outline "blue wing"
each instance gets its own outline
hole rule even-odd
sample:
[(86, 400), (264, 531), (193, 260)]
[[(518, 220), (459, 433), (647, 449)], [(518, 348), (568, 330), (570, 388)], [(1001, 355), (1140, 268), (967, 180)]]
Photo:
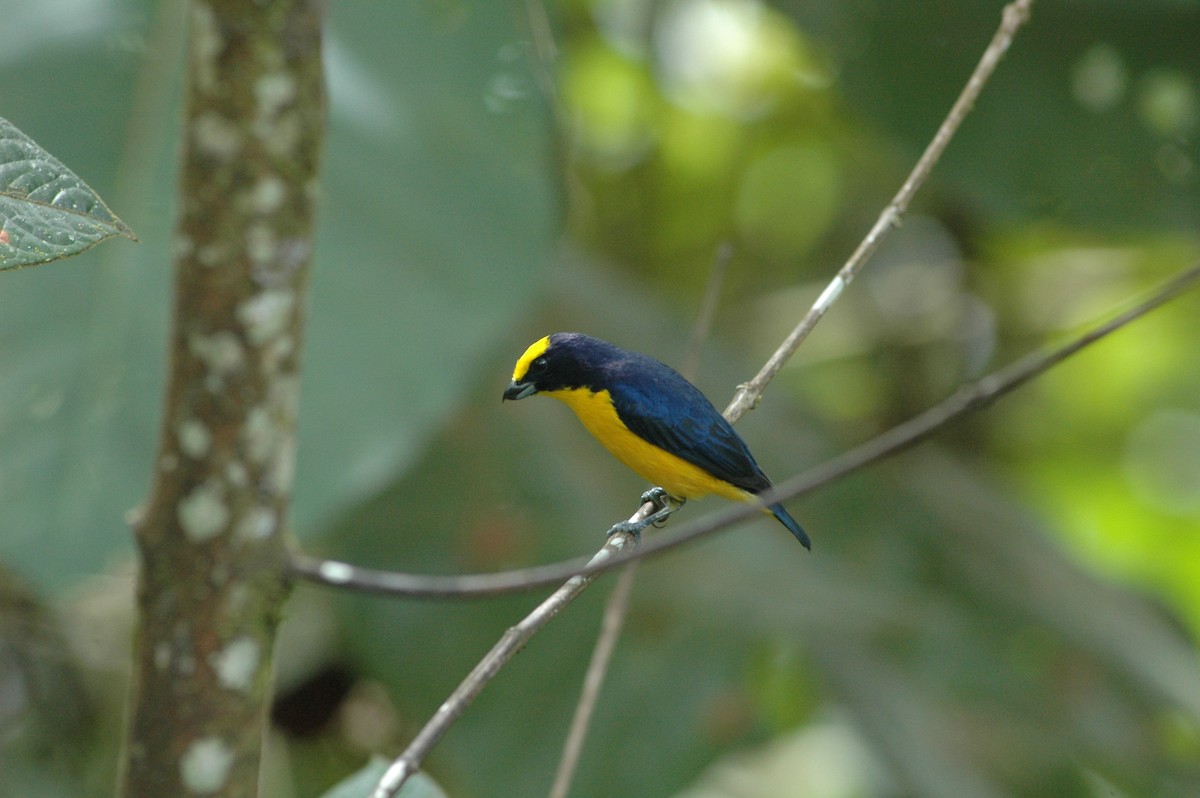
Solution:
[(622, 363), (621, 375), (605, 381), (618, 415), (626, 426), (641, 438), (673, 454), (722, 480), (752, 493), (764, 491), (771, 486), (740, 436), (701, 392), (673, 369), (652, 359), (641, 356)]
[[(623, 423), (639, 437), (675, 455), (720, 479), (753, 494), (763, 492), (771, 487), (771, 483), (754, 459), (746, 444), (720, 413), (696, 387), (668, 366), (645, 356), (635, 355), (621, 361), (618, 374), (606, 382), (617, 413)], [(807, 549), (812, 549), (809, 536), (780, 503), (767, 508)]]

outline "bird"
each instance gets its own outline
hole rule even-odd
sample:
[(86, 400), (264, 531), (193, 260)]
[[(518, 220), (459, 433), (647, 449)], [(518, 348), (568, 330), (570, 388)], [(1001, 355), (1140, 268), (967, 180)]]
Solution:
[[(598, 338), (575, 332), (557, 332), (533, 342), (518, 359), (502, 400), (520, 400), (539, 393), (565, 402), (584, 426), (615, 458), (679, 502), (712, 494), (738, 501), (750, 501), (773, 486), (740, 436), (698, 388), (671, 367), (651, 357), (625, 349)], [(812, 549), (809, 536), (780, 503), (765, 508), (808, 549)]]

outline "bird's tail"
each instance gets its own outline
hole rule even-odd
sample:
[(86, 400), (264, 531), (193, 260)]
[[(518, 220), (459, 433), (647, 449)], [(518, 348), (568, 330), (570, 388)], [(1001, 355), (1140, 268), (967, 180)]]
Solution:
[(767, 508), (799, 541), (806, 549), (811, 550), (811, 542), (808, 535), (805, 531), (786, 510), (781, 504), (774, 504)]

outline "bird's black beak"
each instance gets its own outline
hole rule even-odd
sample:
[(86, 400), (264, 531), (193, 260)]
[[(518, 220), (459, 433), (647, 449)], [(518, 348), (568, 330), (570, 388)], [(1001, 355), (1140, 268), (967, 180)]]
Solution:
[(525, 398), (537, 392), (535, 385), (531, 382), (520, 382), (513, 380), (503, 393), (502, 400), (517, 400)]

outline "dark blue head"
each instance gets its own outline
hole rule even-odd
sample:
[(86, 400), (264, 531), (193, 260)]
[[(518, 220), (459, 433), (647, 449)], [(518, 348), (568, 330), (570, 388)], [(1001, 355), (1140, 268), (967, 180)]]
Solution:
[(579, 333), (560, 332), (542, 338), (530, 345), (515, 365), (511, 383), (503, 394), (504, 399), (521, 399), (536, 393), (552, 393), (556, 391), (584, 388), (599, 390), (606, 387), (606, 375), (636, 355), (605, 341)]

